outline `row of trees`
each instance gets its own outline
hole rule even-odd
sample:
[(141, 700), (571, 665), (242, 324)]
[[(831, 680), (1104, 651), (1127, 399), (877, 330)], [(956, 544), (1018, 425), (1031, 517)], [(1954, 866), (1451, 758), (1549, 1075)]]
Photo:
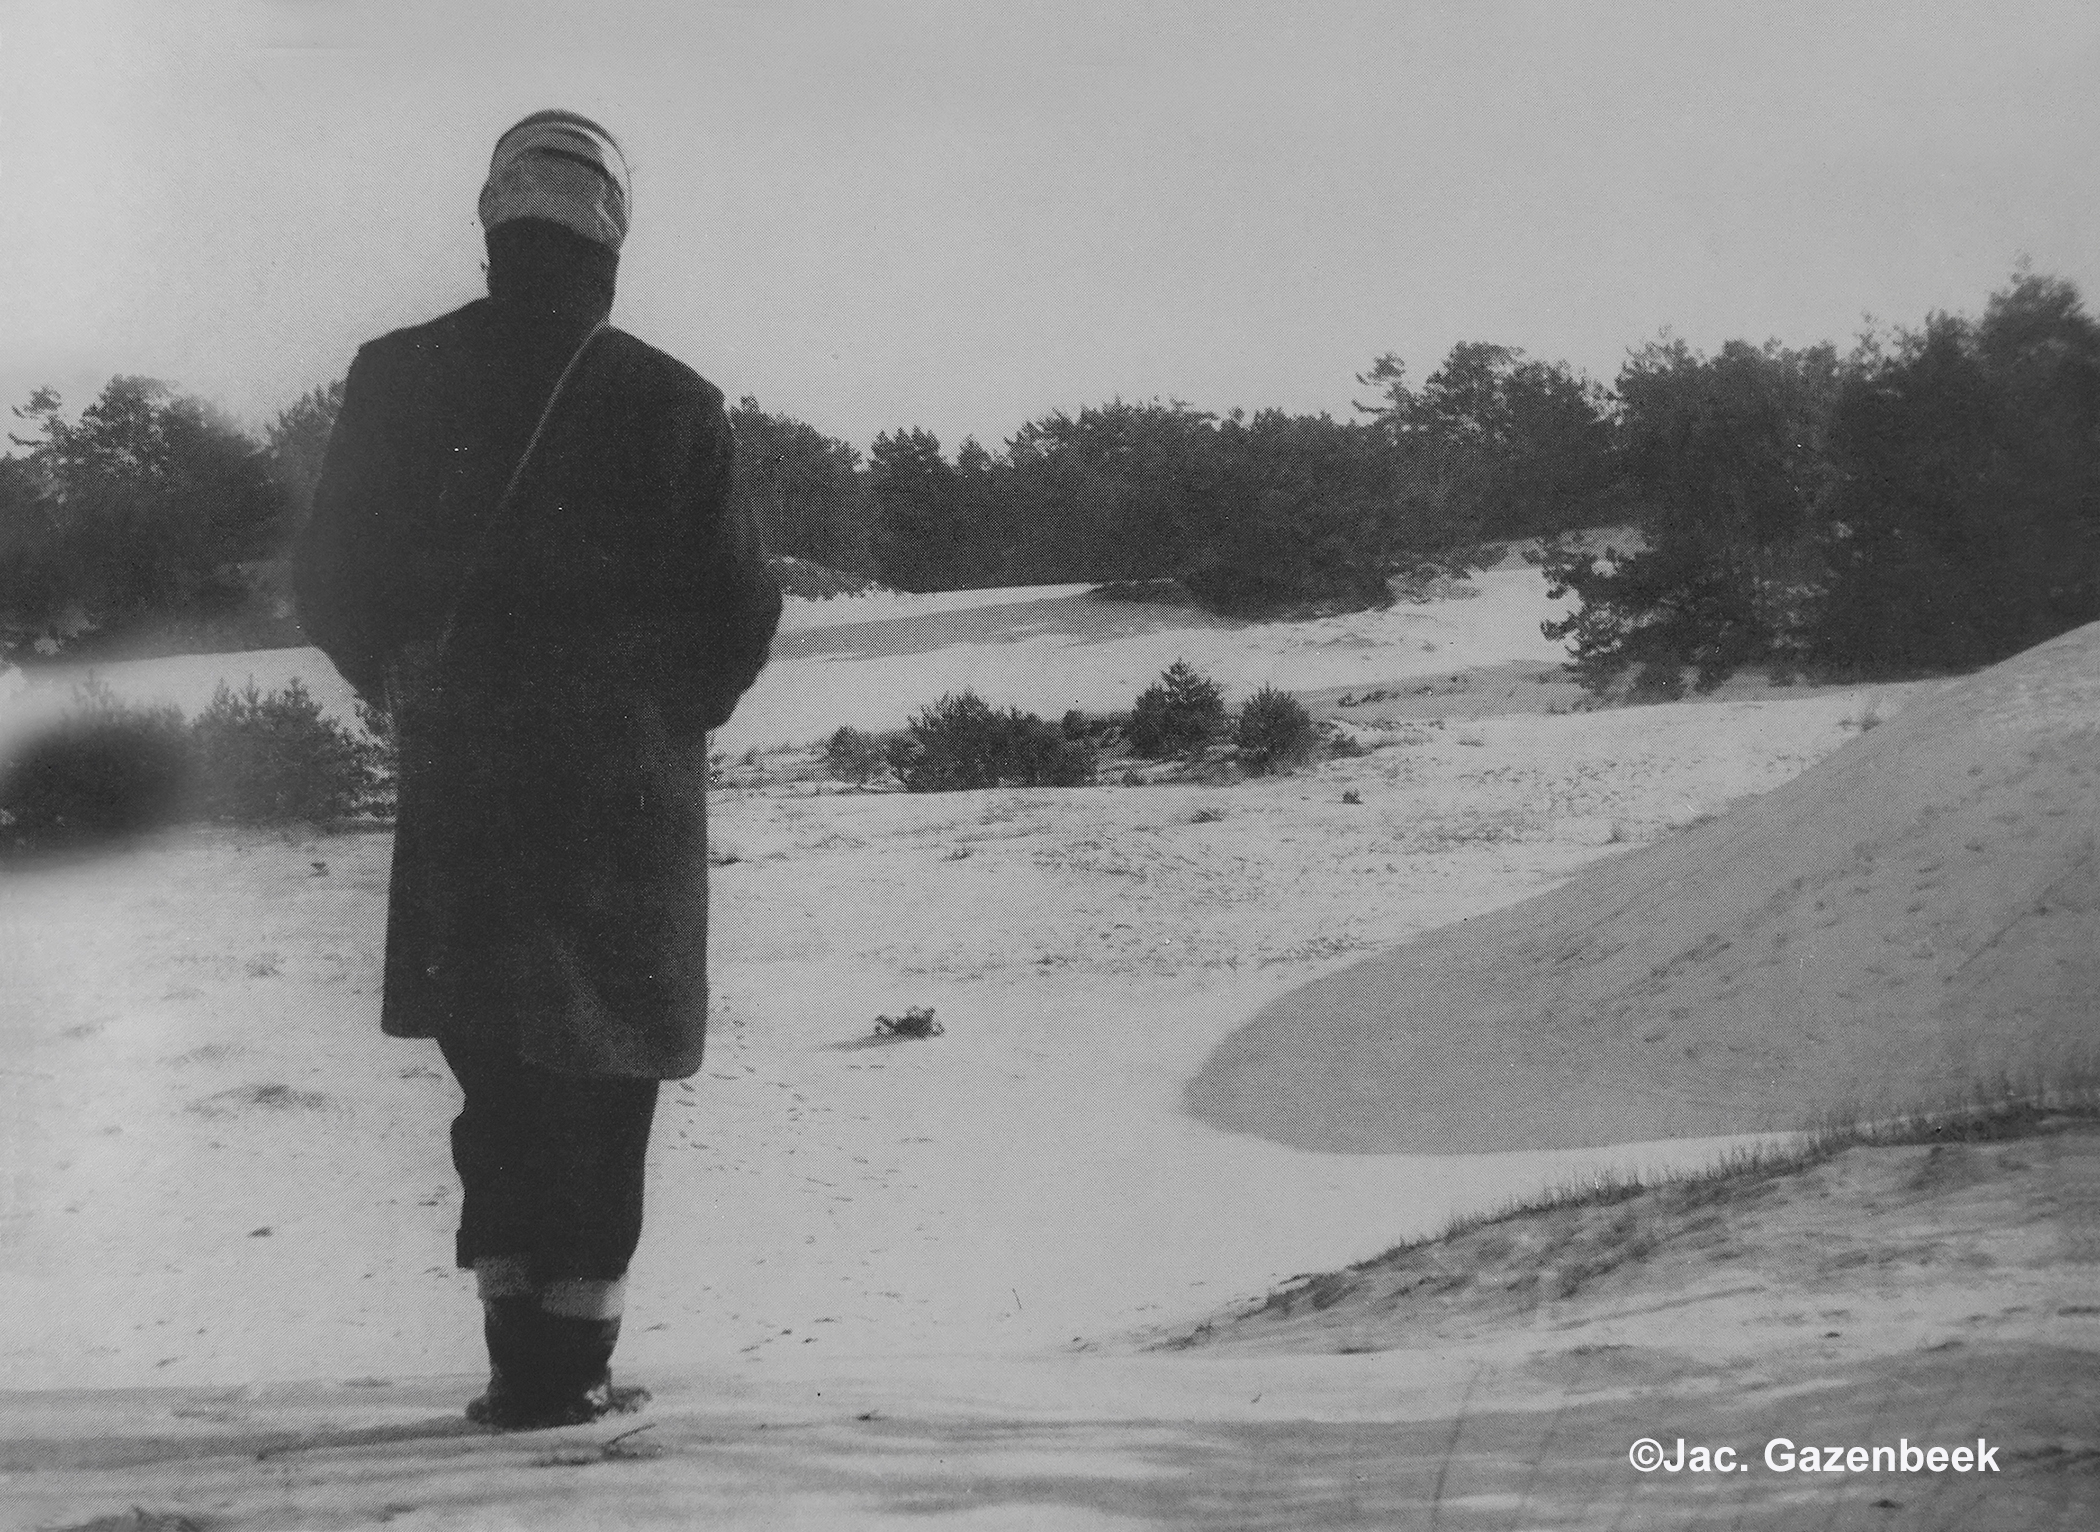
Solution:
[[(1710, 356), (1668, 339), (1632, 351), (1611, 388), (1507, 346), (1462, 343), (1417, 387), (1395, 355), (1380, 356), (1358, 380), (1371, 395), (1349, 420), (1272, 409), (1216, 415), (1176, 402), (1115, 402), (1029, 421), (995, 452), (967, 439), (951, 457), (932, 433), (908, 426), (876, 436), (869, 453), (745, 397), (734, 407), (741, 495), (773, 550), (913, 590), (1038, 583), (1176, 580), (1213, 609), (1249, 614), (1386, 600), (1390, 574), (1492, 541), (1632, 523), (1640, 550), (1610, 558), (1557, 549), (1548, 573), (1583, 606), (1551, 633), (1568, 641), (1582, 677), (1601, 687), (1627, 672), (1660, 689), (1752, 664), (1807, 671), (1890, 671), (1981, 664), (2100, 613), (2100, 333), (2068, 282), (2022, 272), (1974, 320), (1935, 314), (1918, 330), (1866, 337), (1849, 351), (1730, 342)], [(254, 439), (206, 405), (144, 378), (118, 378), (72, 423), (48, 389), (19, 410), (18, 455), (0, 459), (0, 617), (16, 637), (238, 603), (305, 513), (342, 386), (310, 392)]]
[(1608, 395), (1561, 364), (1533, 362), (1511, 347), (1463, 345), (1419, 391), (1409, 388), (1398, 359), (1383, 356), (1361, 380), (1381, 394), (1350, 422), (1271, 409), (1218, 416), (1177, 402), (1113, 402), (1029, 421), (995, 453), (967, 438), (951, 458), (933, 432), (911, 426), (877, 435), (864, 463), (852, 446), (744, 399), (734, 412), (743, 488), (773, 549), (874, 576), (906, 590), (1176, 578), (1219, 609), (1261, 611), (1312, 601), (1369, 602), (1383, 599), (1390, 569), (1491, 538), (1539, 534), (1587, 523), (1607, 497), (1612, 479)]
[(1741, 666), (1828, 676), (1905, 674), (1980, 666), (2100, 616), (2100, 331), (2069, 282), (2024, 272), (1991, 298), (1980, 320), (1936, 313), (1918, 330), (1866, 336), (1845, 356), (1829, 345), (1797, 350), (1733, 342), (1706, 357), (1675, 341), (1637, 351), (1619, 375), (1614, 430), (1624, 518), (1638, 526), (1644, 548), (1624, 557), (1558, 550), (1547, 569), (1582, 605), (1547, 635), (1569, 639), (1579, 675), (1600, 688), (1629, 673), (1637, 688), (1668, 693), (1686, 683), (1712, 684)]
[[(744, 397), (730, 412), (739, 443), (738, 488), (772, 550), (916, 591), (1011, 584), (1176, 578), (1219, 610), (1259, 612), (1319, 601), (1361, 604), (1383, 599), (1389, 569), (1484, 537), (1542, 532), (1583, 523), (1609, 479), (1608, 396), (1561, 365), (1533, 362), (1509, 347), (1460, 346), (1419, 391), (1408, 387), (1397, 359), (1384, 356), (1362, 378), (1379, 396), (1351, 421), (1272, 410), (1218, 416), (1177, 403), (1111, 403), (1028, 422), (995, 453), (967, 439), (951, 459), (931, 432), (909, 427), (878, 435), (869, 453)], [(118, 377), (72, 422), (48, 388), (17, 410), (16, 455), (0, 460), (0, 617), (14, 638), (125, 628), (175, 613), (208, 614), (253, 605), (254, 566), (279, 554), (309, 503), (343, 384), (310, 391), (254, 438), (207, 404), (147, 378)]]
[(124, 628), (177, 615), (206, 618), (235, 611), (253, 600), (253, 566), (278, 556), (309, 501), (341, 393), (341, 383), (313, 391), (280, 414), (259, 441), (209, 404), (149, 378), (118, 376), (71, 422), (56, 391), (41, 388), (12, 413), (22, 425), (9, 436), (18, 452), (0, 458), (0, 654), (16, 643), (69, 637), (84, 630)]
[(1419, 389), (1410, 387), (1397, 357), (1381, 356), (1359, 381), (1379, 394), (1352, 421), (1271, 409), (1218, 416), (1177, 403), (1113, 403), (1029, 422), (995, 454), (967, 439), (951, 462), (932, 433), (910, 428), (876, 437), (868, 464), (875, 511), (870, 553), (877, 573), (908, 590), (1050, 582), (1178, 579), (1208, 605), (1226, 611), (1265, 612), (1318, 601), (1360, 605), (1384, 600), (1391, 571), (1491, 539), (1541, 534), (1589, 524), (1609, 499), (1613, 455), (1606, 393), (1562, 364), (1533, 361), (1512, 347), (1459, 345)]

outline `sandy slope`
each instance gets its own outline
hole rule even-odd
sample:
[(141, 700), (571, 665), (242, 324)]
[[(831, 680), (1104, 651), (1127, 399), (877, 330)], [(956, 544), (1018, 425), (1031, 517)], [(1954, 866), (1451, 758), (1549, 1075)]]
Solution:
[(1274, 1002), (1208, 1062), (1189, 1088), (1189, 1106), (1208, 1122), (1316, 1150), (1376, 1153), (1574, 1145), (1798, 1125), (1821, 1114), (1905, 1106), (2005, 1074), (2029, 1079), (2093, 1067), (2100, 1037), (2100, 628), (2094, 624), (1943, 689), (1765, 798), (1661, 846), (1606, 864), (1553, 894), (1379, 955)]
[[(717, 847), (741, 859), (716, 871), (716, 1019), (707, 1069), (660, 1114), (651, 1228), (636, 1279), (641, 1352), (666, 1364), (791, 1350), (1025, 1349), (1193, 1308), (1368, 1249), (1613, 1155), (1437, 1159), (1312, 1155), (1208, 1128), (1178, 1111), (1178, 1085), (1253, 1007), (1337, 960), (1538, 888), (1610, 848), (1779, 779), (1840, 739), (1856, 699), (1828, 696), (1796, 703), (1488, 721), (1268, 784), (905, 797), (780, 788), (719, 798)], [(0, 1366), (14, 1384), (158, 1377), (213, 1381), (473, 1364), (462, 1284), (445, 1264), (453, 1194), (442, 1140), (452, 1089), (432, 1048), (379, 1039), (374, 1022), (387, 840), (378, 834), (299, 841), (189, 831), (121, 859), (17, 874), (0, 883), (0, 915), (18, 964), (7, 1009), (12, 1187), (0, 1302), (39, 1321), (10, 1333)], [(948, 1034), (930, 1043), (868, 1046), (874, 1015), (935, 1004)], [(1632, 1154), (1697, 1159), (1703, 1145)]]
[(1690, 1179), (1519, 1213), (1279, 1288), (1258, 1305), (1170, 1333), (1166, 1346), (1258, 1354), (1350, 1353), (1480, 1342), (1522, 1356), (1542, 1330), (1592, 1350), (1643, 1351), (1650, 1372), (1690, 1357), (1764, 1373), (1812, 1354), (1851, 1362), (1946, 1342), (2046, 1343), (2092, 1350), (2100, 1342), (2100, 1121), (2089, 1104), (2057, 1112), (2009, 1113), (1972, 1139), (1957, 1130), (1938, 1143), (1856, 1144), (1798, 1167), (1784, 1161), (1737, 1176)]
[[(1287, 1290), (1259, 1312), (1143, 1355), (784, 1363), (759, 1373), (714, 1368), (667, 1385), (645, 1418), (507, 1440), (472, 1435), (452, 1407), (470, 1380), (370, 1377), (346, 1384), (0, 1395), (0, 1487), (35, 1526), (74, 1526), (136, 1506), (214, 1527), (690, 1526), (1039, 1528), (1537, 1527), (2020, 1528), (2087, 1526), (2100, 1495), (2100, 1194), (2100, 1133), (2076, 1119), (2032, 1124), (2013, 1141), (1850, 1151), (1797, 1177), (1663, 1188), (1621, 1202), (1520, 1217)], [(1980, 1437), (1995, 1448), (1991, 1474), (1774, 1471), (1764, 1446), (1971, 1445)], [(1625, 1453), (1639, 1437), (1733, 1449), (1745, 1472), (1633, 1471)]]

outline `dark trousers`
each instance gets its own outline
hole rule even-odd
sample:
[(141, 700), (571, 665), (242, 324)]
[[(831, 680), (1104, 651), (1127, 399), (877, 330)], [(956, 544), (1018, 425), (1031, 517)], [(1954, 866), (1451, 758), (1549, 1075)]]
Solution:
[(465, 1106), (452, 1126), (453, 1157), (464, 1191), (456, 1260), (468, 1268), (480, 1257), (527, 1256), (540, 1283), (569, 1278), (609, 1280), (624, 1276), (640, 1238), (646, 1153), (659, 1088), (656, 1080), (566, 1075), (528, 1065), (507, 1048), (489, 1042), (441, 1041), (444, 1055), (466, 1096)]

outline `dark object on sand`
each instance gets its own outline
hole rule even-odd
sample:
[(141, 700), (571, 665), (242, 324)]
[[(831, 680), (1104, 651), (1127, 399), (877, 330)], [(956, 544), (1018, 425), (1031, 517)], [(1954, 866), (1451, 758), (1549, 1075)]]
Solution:
[(878, 1016), (875, 1022), (875, 1033), (894, 1037), (920, 1039), (941, 1035), (945, 1029), (935, 1018), (935, 1009), (928, 1007), (913, 1007), (908, 1009), (902, 1017)]

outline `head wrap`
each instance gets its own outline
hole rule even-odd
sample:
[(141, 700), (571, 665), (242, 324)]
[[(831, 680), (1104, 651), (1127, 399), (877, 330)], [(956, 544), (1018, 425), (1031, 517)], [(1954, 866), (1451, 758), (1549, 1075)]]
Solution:
[(516, 219), (537, 218), (556, 223), (617, 252), (628, 230), (632, 188), (624, 155), (611, 135), (586, 117), (551, 109), (528, 116), (499, 137), (479, 202), (479, 218), (486, 231)]

